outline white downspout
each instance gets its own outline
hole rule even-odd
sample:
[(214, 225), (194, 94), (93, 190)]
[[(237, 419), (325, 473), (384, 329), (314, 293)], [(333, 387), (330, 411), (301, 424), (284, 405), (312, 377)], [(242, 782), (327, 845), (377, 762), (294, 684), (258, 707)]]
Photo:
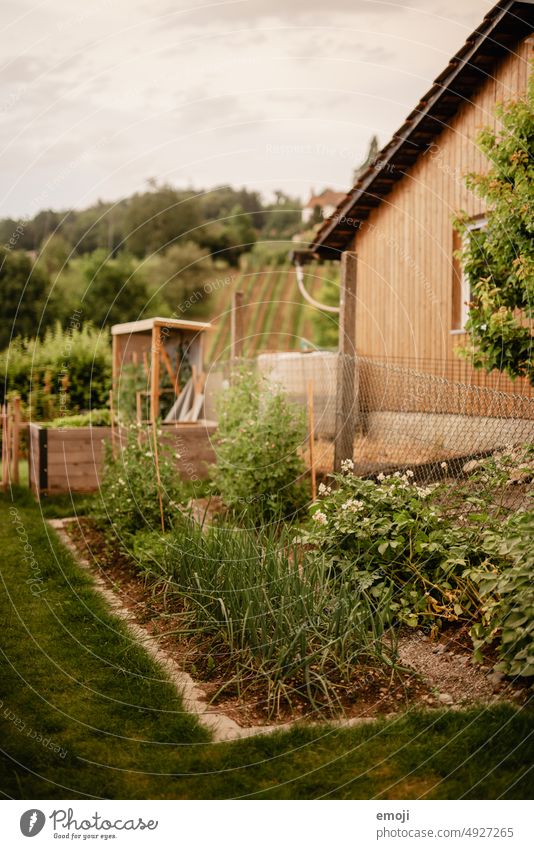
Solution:
[(304, 284), (304, 279), (303, 268), (297, 259), (295, 262), (295, 267), (298, 286), (300, 292), (307, 302), (317, 309), (327, 312), (336, 314), (340, 314), (340, 309), (341, 308), (322, 304), (313, 298), (306, 290)]

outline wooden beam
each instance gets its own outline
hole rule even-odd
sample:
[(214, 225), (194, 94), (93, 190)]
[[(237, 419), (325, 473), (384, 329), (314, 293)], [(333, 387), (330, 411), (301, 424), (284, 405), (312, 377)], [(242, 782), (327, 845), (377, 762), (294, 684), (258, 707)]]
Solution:
[(160, 368), (161, 334), (160, 327), (156, 325), (152, 328), (151, 370), (150, 374), (151, 378), (151, 385), (150, 390), (151, 394), (150, 405), (150, 421), (155, 422), (159, 414)]
[(179, 377), (178, 371), (175, 373), (170, 359), (165, 347), (162, 343), (161, 350), (161, 356), (163, 360), (165, 367), (173, 385), (173, 388), (176, 396), (178, 396), (180, 392)]
[(112, 389), (117, 392), (119, 387), (120, 365), (120, 344), (117, 336), (112, 336)]
[(358, 403), (356, 377), (356, 300), (357, 278), (357, 253), (345, 251), (342, 255), (341, 263), (339, 337), (336, 396), (336, 423), (334, 453), (334, 471), (340, 472), (342, 460), (353, 460), (357, 407)]
[(12, 473), (12, 480), (15, 485), (19, 485), (19, 465), (20, 443), (21, 408), (21, 400), (19, 396), (15, 396), (13, 404), (13, 451), (12, 462), (13, 466)]
[(235, 291), (232, 296), (231, 321), (231, 359), (240, 359), (243, 354), (244, 320), (243, 291)]

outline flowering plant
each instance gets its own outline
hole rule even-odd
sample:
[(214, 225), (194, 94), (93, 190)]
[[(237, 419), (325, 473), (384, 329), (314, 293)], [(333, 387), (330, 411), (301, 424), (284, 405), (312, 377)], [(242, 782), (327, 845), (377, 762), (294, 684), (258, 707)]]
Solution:
[(334, 475), (330, 487), (323, 484), (319, 487), (320, 501), (312, 506), (312, 520), (305, 540), (329, 557), (333, 568), (346, 570), (347, 563), (351, 565), (355, 587), (366, 590), (372, 597), (379, 598), (393, 586), (392, 616), (411, 626), (442, 619), (456, 620), (476, 602), (473, 585), (463, 577), (464, 571), (480, 559), (471, 544), (469, 532), (452, 524), (442, 513), (434, 495), (435, 485), (422, 486), (417, 483), (411, 470), (390, 475), (379, 474), (376, 480), (364, 480), (352, 474), (352, 461), (344, 461), (341, 474)]
[[(106, 444), (105, 472), (101, 487), (101, 505), (99, 517), (101, 523), (119, 537), (123, 537), (142, 529), (161, 529), (161, 521), (158, 486), (152, 431), (136, 425), (129, 425), (125, 441), (121, 442), (114, 458), (110, 446)], [(167, 529), (171, 527), (172, 519), (184, 498), (184, 488), (175, 465), (176, 457), (169, 446), (158, 443), (158, 461), (164, 522)]]

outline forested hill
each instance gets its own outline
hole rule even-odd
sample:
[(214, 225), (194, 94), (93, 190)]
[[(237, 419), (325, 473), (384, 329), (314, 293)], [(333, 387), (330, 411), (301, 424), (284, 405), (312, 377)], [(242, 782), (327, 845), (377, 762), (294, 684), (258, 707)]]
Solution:
[(85, 210), (60, 212), (47, 209), (28, 219), (5, 219), (0, 222), (0, 303), (3, 319), (0, 329), (0, 349), (4, 348), (13, 336), (28, 337), (43, 333), (58, 321), (65, 325), (73, 314), (80, 315), (82, 321), (90, 320), (98, 327), (157, 313), (169, 314), (186, 310), (188, 318), (205, 317), (213, 312), (208, 282), (243, 271), (247, 255), (253, 252), (257, 262), (269, 261), (273, 255), (284, 256), (291, 238), (301, 227), (301, 208), (299, 200), (278, 192), (272, 202), (266, 203), (257, 192), (221, 186), (210, 191), (182, 190), (152, 182), (145, 191), (114, 203), (99, 203)]

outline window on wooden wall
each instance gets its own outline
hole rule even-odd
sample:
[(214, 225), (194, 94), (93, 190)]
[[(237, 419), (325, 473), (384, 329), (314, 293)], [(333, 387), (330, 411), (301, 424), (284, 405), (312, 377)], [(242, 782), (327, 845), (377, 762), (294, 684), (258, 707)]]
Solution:
[[(451, 331), (459, 333), (464, 332), (469, 312), (469, 303), (472, 299), (471, 286), (461, 260), (456, 257), (456, 252), (463, 247), (464, 239), (469, 236), (462, 237), (454, 230), (453, 241), (454, 258), (453, 263), (452, 308), (452, 316)], [(469, 235), (474, 234), (478, 231), (483, 231), (487, 225), (487, 220), (483, 215), (472, 219), (468, 227)]]

